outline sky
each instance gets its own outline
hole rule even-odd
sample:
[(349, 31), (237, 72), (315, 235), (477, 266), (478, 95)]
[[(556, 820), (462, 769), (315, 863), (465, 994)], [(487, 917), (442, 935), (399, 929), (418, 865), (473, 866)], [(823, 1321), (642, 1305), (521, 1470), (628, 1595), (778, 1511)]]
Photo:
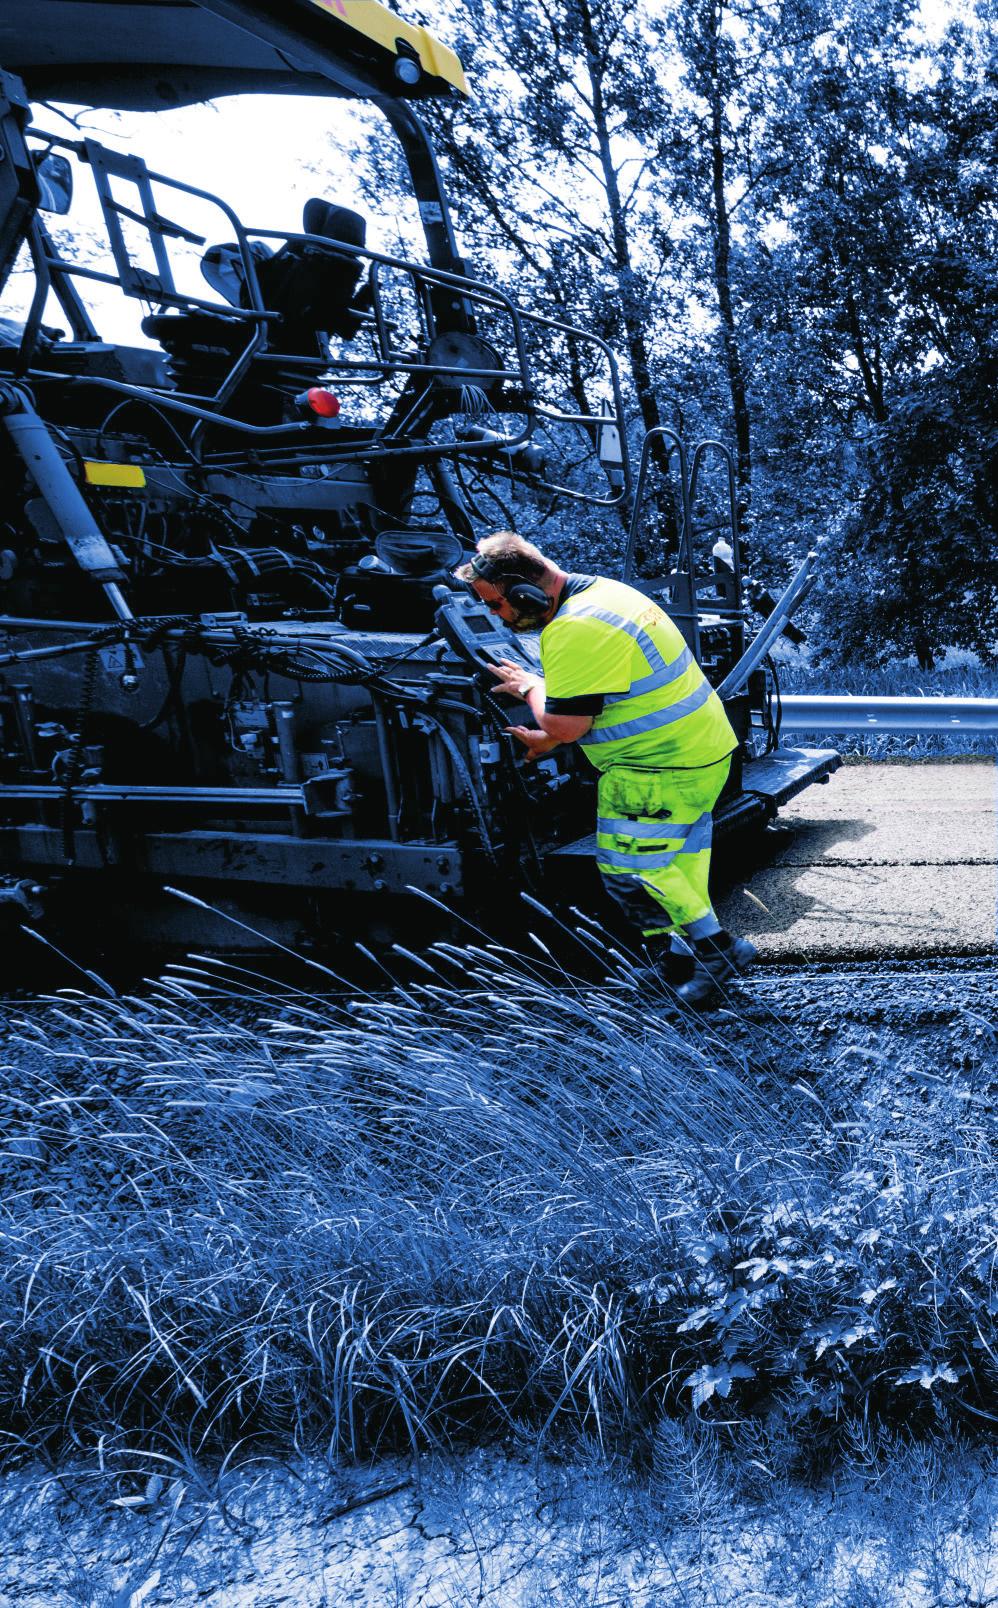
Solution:
[[(362, 211), (369, 221), (368, 246), (398, 253), (401, 238), (416, 238), (415, 212), (400, 220), (392, 208), (374, 210), (361, 189), (359, 153), (363, 147), (363, 128), (381, 119), (372, 107), (360, 108), (330, 97), (235, 96), (170, 111), (135, 113), (70, 107), (34, 109), (38, 126), (74, 139), (84, 132), (110, 146), (143, 155), (148, 166), (223, 196), (248, 227), (299, 230), (303, 203), (315, 194)], [(75, 250), (94, 267), (110, 268), (98, 204), (89, 171), (75, 163), (76, 194), (71, 220), (48, 219), (55, 238), (64, 238), (70, 221), (76, 237)], [(76, 281), (102, 333), (109, 339), (148, 345), (138, 326), (146, 309), (139, 302), (124, 303), (117, 292)], [(203, 234), (209, 243), (231, 239), (231, 230), (222, 214), (165, 191), (156, 197), (162, 210)], [(921, 0), (921, 24), (930, 48), (956, 13), (966, 9), (966, 0)], [(0, 313), (23, 319), (33, 289), (26, 253), (4, 291)], [(200, 249), (176, 244), (170, 247), (179, 285), (197, 295), (211, 295), (199, 273)], [(53, 304), (45, 317), (54, 324), (66, 324), (61, 311)], [(434, 29), (446, 41), (446, 2)], [(471, 62), (471, 95), (485, 93), (486, 85), (476, 84)], [(119, 197), (127, 204), (136, 205), (134, 192)]]
[[(368, 217), (368, 246), (397, 251), (400, 225), (394, 210), (375, 212), (361, 190), (357, 155), (366, 127), (381, 117), (371, 108), (358, 108), (329, 97), (235, 96), (165, 112), (119, 112), (67, 106), (34, 108), (35, 126), (73, 140), (85, 133), (111, 148), (141, 155), (149, 168), (223, 196), (247, 227), (300, 230), (304, 202), (316, 195), (348, 205)], [(93, 267), (109, 269), (112, 265), (104, 247), (103, 223), (90, 170), (74, 161), (74, 203), (69, 219), (46, 217), (57, 241), (70, 223), (83, 248), (79, 257)], [(119, 292), (77, 278), (76, 283), (102, 334), (117, 341), (150, 344), (137, 327), (146, 309), (138, 301), (124, 306)], [(161, 188), (156, 202), (164, 213), (205, 236), (209, 244), (232, 239), (231, 227), (219, 210)], [(212, 295), (199, 273), (201, 249), (171, 243), (170, 253), (180, 285), (203, 297)], [(25, 253), (3, 294), (2, 313), (22, 319), (30, 301), (33, 281)], [(118, 199), (135, 208), (137, 192), (122, 190)], [(47, 316), (64, 327), (65, 317), (54, 303)]]

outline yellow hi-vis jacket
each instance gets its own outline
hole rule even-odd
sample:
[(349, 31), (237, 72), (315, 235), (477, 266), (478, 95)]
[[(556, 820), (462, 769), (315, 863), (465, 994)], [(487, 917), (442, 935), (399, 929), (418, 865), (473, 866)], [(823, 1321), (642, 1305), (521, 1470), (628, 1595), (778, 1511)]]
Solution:
[(540, 635), (540, 651), (547, 698), (565, 699), (602, 694), (605, 702), (591, 729), (580, 741), (593, 765), (602, 772), (615, 765), (691, 768), (713, 764), (737, 748), (737, 740), (720, 701), (693, 657), (676, 625), (661, 608), (633, 587), (599, 576), (591, 585), (567, 598)]

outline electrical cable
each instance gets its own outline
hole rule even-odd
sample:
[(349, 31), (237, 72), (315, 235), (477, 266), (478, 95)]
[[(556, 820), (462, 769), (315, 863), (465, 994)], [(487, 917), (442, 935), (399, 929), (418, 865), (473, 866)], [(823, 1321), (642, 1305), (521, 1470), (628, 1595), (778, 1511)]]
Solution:
[(385, 662), (376, 661), (379, 674), (385, 674), (425, 647), (439, 635), (435, 627), (404, 652), (396, 657)]
[[(330, 669), (326, 660), (316, 649), (306, 645), (304, 651), (319, 662), (318, 666), (282, 655), (276, 645), (262, 644), (264, 654), (271, 668), (294, 679), (306, 682), (353, 682), (392, 696), (398, 702), (416, 704), (421, 718), (434, 728), (448, 753), (461, 789), (468, 801), (475, 817), (482, 846), (491, 863), (498, 870), (498, 858), (492, 846), (487, 819), (470, 770), (454, 739), (443, 724), (426, 706), (424, 697), (387, 680), (381, 669), (370, 666), (366, 671), (357, 666), (336, 670)], [(436, 632), (431, 632), (421, 641), (387, 664), (392, 667), (430, 641)], [(238, 650), (244, 654), (253, 646), (243, 634)], [(464, 706), (472, 715), (479, 713), (472, 706)], [(536, 847), (531, 839), (531, 848), (536, 856)]]
[[(398, 702), (416, 705), (421, 717), (434, 727), (450, 757), (461, 787), (475, 816), (482, 846), (494, 867), (498, 868), (498, 859), (492, 845), (486, 816), (469, 768), (454, 739), (443, 724), (426, 706), (425, 696), (401, 687), (385, 678), (385, 670), (394, 667), (431, 640), (436, 633), (432, 632), (384, 666), (370, 666), (366, 672), (352, 666), (347, 669), (333, 670), (318, 649), (306, 645), (304, 651), (319, 662), (321, 667), (282, 655), (273, 646), (267, 646), (267, 656), (271, 665), (277, 672), (307, 682), (352, 682), (391, 696)], [(534, 859), (538, 858), (536, 846), (530, 834), (530, 846)], [(479, 713), (471, 706), (462, 706), (463, 710), (475, 716)], [(240, 646), (245, 650), (249, 645), (244, 636)]]
[(442, 723), (426, 711), (423, 718), (435, 728), (449, 755), (456, 774), (475, 816), (482, 845), (494, 869), (499, 870), (498, 858), (491, 843), (487, 820), (469, 768), (454, 739)]
[[(372, 661), (367, 659), (356, 649), (340, 643), (324, 645), (325, 652), (315, 644), (298, 642), (294, 646), (294, 654), (307, 654), (326, 668), (324, 673), (317, 671), (314, 665), (303, 667), (307, 672), (303, 679), (366, 685), (390, 693), (395, 697), (422, 705), (425, 701), (423, 695), (415, 694), (387, 679), (388, 673), (432, 641), (437, 632), (431, 631), (399, 655), (385, 661)], [(268, 646), (272, 664), (293, 668), (301, 665), (301, 660), (287, 654), (281, 655), (278, 645)], [(334, 660), (337, 656), (355, 661), (350, 667), (328, 668), (330, 659)]]
[(85, 465), (83, 456), (78, 446), (67, 433), (64, 429), (48, 421), (46, 428), (53, 435), (59, 438), (68, 448), (77, 470), (80, 482), (85, 482)]
[(483, 706), (492, 719), (498, 739), (501, 764), (512, 783), (512, 791), (517, 797), (520, 808), (522, 839), (526, 842), (539, 884), (542, 874), (542, 866), (540, 850), (530, 823), (531, 796), (514, 754), (502, 740), (509, 721), (509, 712), (499, 705), (494, 694), (486, 688), (482, 695)]
[[(157, 475), (168, 474), (181, 492), (192, 499), (194, 514), (206, 507), (210, 508), (243, 540), (248, 533), (225, 503), (198, 487), (192, 487), (180, 476), (172, 465), (164, 462), (155, 465)], [(139, 397), (127, 397), (110, 410), (99, 428), (97, 435), (98, 447), (102, 450), (102, 436), (111, 419), (122, 409), (137, 404), (150, 410), (168, 427), (188, 459), (192, 468), (202, 472), (204, 467), (192, 452), (171, 420), (150, 399)], [(251, 515), (258, 516), (260, 511), (252, 504), (233, 497), (231, 501)], [(277, 520), (271, 520), (271, 524), (279, 528)]]
[[(167, 667), (168, 687), (158, 711), (137, 729), (150, 732), (160, 725), (180, 695), (186, 659), (192, 648), (203, 653), (215, 663), (229, 665), (237, 677), (243, 664), (308, 683), (360, 684), (412, 707), (435, 729), (451, 760), (458, 783), (474, 815), (482, 847), (493, 866), (498, 869), (498, 858), (492, 845), (485, 811), (468, 764), (451, 734), (427, 705), (427, 694), (397, 684), (386, 673), (429, 644), (437, 633), (433, 630), (394, 658), (374, 664), (348, 643), (324, 644), (324, 652), (311, 644), (296, 643), (293, 656), (281, 652), (280, 646), (249, 630), (235, 630), (232, 646), (205, 641), (206, 629), (193, 616), (159, 617), (146, 626), (141, 619), (103, 629), (87, 642), (80, 706), (66, 752), (62, 806), (63, 847), (67, 864), (75, 863), (74, 823), (72, 817), (73, 791), (78, 772), (86, 723), (95, 698), (100, 645), (131, 636), (147, 651), (161, 647)], [(507, 773), (511, 772), (515, 793), (528, 800), (527, 789), (513, 759), (499, 743)], [(500, 732), (509, 717), (486, 691), (483, 700), (485, 711)], [(522, 834), (532, 862), (539, 872), (541, 859), (537, 843), (524, 814)], [(435, 702), (476, 719), (482, 713), (473, 705), (442, 697)], [(182, 630), (177, 657), (171, 662), (164, 639), (168, 632)], [(79, 651), (79, 643), (66, 644), (66, 652)]]
[[(459, 459), (455, 459), (452, 466), (455, 478), (460, 488), (462, 495), (467, 503), (472, 514), (484, 524), (489, 522), (485, 511), (480, 504), (469, 486), (465, 471), (465, 467)], [(511, 515), (507, 520), (508, 524), (513, 525)]]
[(157, 417), (171, 432), (186, 457), (193, 466), (200, 468), (199, 461), (172, 421), (150, 398), (138, 396), (127, 396), (111, 408), (98, 428), (96, 439), (97, 451), (104, 451), (103, 436), (111, 420), (120, 412), (130, 406), (144, 407), (153, 412)]
[[(514, 528), (517, 522), (514, 515), (503, 500), (489, 483), (484, 471), (477, 468), (472, 471), (468, 472), (474, 472), (481, 492), (490, 497), (496, 504), (500, 511), (507, 526)], [(463, 478), (459, 475), (459, 479), (462, 489), (466, 489)], [(488, 522), (483, 512), (480, 516), (484, 522)], [(456, 459), (454, 466), (457, 470), (458, 464)]]

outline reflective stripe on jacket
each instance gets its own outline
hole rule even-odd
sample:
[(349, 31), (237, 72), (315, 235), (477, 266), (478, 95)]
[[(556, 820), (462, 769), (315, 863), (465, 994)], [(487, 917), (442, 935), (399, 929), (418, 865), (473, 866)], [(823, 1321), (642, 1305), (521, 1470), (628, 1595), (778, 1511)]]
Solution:
[(594, 766), (601, 771), (615, 764), (656, 767), (693, 767), (712, 764), (737, 748), (737, 741), (721, 703), (691, 655), (677, 626), (660, 607), (634, 588), (606, 578), (597, 578), (591, 585), (565, 600), (540, 636), (540, 652), (547, 696), (555, 699), (603, 694), (604, 706), (581, 743)]

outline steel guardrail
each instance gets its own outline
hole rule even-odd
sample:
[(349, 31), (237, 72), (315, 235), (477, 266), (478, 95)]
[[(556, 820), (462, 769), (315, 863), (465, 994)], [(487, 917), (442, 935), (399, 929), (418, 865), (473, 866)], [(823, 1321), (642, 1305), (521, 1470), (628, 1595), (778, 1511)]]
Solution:
[(869, 697), (862, 695), (815, 695), (787, 694), (780, 697), (781, 729), (831, 732), (853, 730), (948, 732), (998, 732), (998, 698), (912, 697)]

